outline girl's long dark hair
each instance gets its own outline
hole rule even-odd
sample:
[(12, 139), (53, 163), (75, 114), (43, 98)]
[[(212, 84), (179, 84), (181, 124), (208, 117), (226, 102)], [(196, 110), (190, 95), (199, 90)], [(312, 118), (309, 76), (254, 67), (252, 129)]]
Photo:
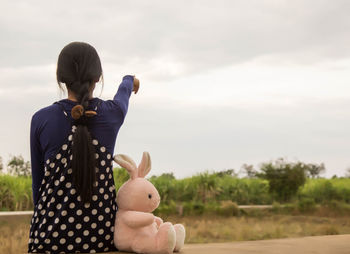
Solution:
[[(102, 68), (100, 59), (94, 47), (86, 43), (80, 42), (72, 42), (64, 47), (60, 53), (58, 58), (57, 69), (56, 73), (58, 85), (62, 88), (62, 82), (66, 85), (67, 89), (71, 90), (74, 94), (79, 104), (86, 110), (89, 104), (89, 90), (93, 84), (99, 81), (102, 76)], [(91, 198), (94, 192), (94, 186), (96, 179), (96, 166), (95, 149), (92, 143), (92, 138), (85, 121), (78, 121), (76, 129), (73, 136), (72, 159), (73, 182), (84, 203), (91, 201)]]

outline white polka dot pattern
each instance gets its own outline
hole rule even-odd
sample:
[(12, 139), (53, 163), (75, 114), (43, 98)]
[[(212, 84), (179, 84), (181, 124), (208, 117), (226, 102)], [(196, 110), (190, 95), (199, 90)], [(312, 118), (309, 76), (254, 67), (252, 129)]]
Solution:
[(73, 253), (75, 252), (96, 253), (116, 250), (113, 242), (113, 238), (115, 215), (117, 208), (115, 200), (116, 194), (113, 177), (113, 172), (111, 168), (113, 158), (111, 154), (107, 152), (106, 147), (101, 145), (96, 139), (93, 139), (93, 144), (96, 148), (95, 158), (97, 159), (95, 190), (90, 202), (84, 204), (78, 191), (73, 182), (73, 171), (71, 167), (71, 162), (73, 158), (71, 148), (73, 141), (73, 133), (77, 127), (73, 126), (71, 134), (67, 137), (67, 141), (53, 157), (46, 160), (45, 167), (45, 171), (39, 192), (40, 192), (40, 197), (35, 207), (31, 221), (30, 236), (28, 242), (28, 252), (61, 253)]

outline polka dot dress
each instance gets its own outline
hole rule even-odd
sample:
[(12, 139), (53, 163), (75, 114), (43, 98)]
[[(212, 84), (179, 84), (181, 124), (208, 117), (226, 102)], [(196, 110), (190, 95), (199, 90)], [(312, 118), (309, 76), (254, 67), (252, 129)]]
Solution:
[(65, 142), (54, 157), (46, 161), (45, 166), (45, 173), (39, 191), (40, 196), (32, 216), (28, 246), (28, 253), (96, 253), (101, 252), (116, 251), (113, 241), (114, 224), (116, 211), (117, 211), (116, 196), (112, 167), (112, 155), (107, 152), (105, 147), (99, 144), (96, 139), (92, 140), (96, 150), (96, 157), (99, 167), (96, 167), (96, 173), (95, 192), (90, 203), (83, 203), (74, 186), (71, 167), (72, 153), (71, 149), (72, 139), (76, 126), (73, 125), (66, 143)]

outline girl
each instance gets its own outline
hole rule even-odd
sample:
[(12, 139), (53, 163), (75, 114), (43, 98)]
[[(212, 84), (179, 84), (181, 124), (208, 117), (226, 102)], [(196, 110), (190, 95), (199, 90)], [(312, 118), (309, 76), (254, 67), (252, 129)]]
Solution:
[(116, 138), (128, 110), (128, 102), (132, 91), (137, 93), (139, 86), (139, 81), (133, 76), (125, 75), (113, 100), (102, 100), (93, 96), (93, 92), (96, 82), (103, 78), (100, 59), (96, 51), (91, 45), (81, 42), (73, 42), (63, 48), (58, 58), (57, 69), (57, 81), (60, 89), (64, 83), (68, 92), (68, 97), (40, 110), (32, 116), (30, 138), (34, 211), (31, 221), (28, 246), (28, 253), (70, 253), (74, 252), (89, 253), (103, 252), (116, 250), (113, 241), (115, 215), (118, 208), (115, 200), (116, 196), (112, 167), (112, 159)]

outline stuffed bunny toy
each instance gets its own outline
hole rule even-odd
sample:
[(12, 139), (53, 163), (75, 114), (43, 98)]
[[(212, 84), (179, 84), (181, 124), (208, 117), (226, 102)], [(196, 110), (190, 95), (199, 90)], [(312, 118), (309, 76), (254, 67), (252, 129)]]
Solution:
[(117, 193), (117, 201), (118, 209), (116, 214), (114, 238), (115, 247), (122, 251), (151, 254), (168, 254), (180, 251), (184, 244), (185, 236), (185, 227), (181, 224), (172, 225), (169, 221), (164, 223), (162, 219), (151, 213), (159, 206), (160, 200), (160, 196), (157, 190), (152, 183), (148, 181), (145, 177), (149, 172), (151, 168), (151, 162), (149, 153), (144, 152), (141, 162), (138, 167), (132, 159), (126, 155), (114, 155), (114, 161), (127, 170), (131, 178), (121, 186)]

